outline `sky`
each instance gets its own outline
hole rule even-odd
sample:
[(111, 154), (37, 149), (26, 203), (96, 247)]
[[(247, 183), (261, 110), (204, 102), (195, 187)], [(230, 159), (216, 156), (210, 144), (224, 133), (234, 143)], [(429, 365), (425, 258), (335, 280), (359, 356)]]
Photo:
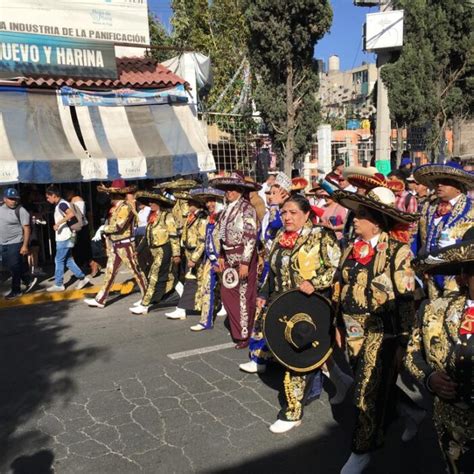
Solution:
[[(355, 7), (352, 0), (331, 0), (333, 11), (333, 23), (330, 32), (316, 45), (315, 52), (316, 57), (324, 60), (327, 67), (327, 62), (330, 55), (335, 54), (340, 57), (341, 65), (342, 70), (350, 69), (362, 63), (362, 61), (371, 62), (375, 62), (375, 56), (372, 54), (367, 54), (362, 51), (362, 29), (365, 19), (366, 13), (377, 12), (377, 8)], [(172, 13), (169, 0), (148, 0), (149, 7), (163, 24), (169, 29), (170, 27), (169, 20)]]

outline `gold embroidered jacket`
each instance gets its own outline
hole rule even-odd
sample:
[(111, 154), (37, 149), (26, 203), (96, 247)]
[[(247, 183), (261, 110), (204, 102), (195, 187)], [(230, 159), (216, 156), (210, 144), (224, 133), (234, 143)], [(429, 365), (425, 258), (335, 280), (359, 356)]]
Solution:
[[(375, 326), (385, 334), (397, 335), (401, 343), (406, 344), (413, 324), (415, 311), (414, 306), (415, 275), (411, 266), (412, 254), (408, 245), (399, 242), (390, 238), (387, 233), (381, 232), (372, 260), (366, 265), (359, 264), (351, 258), (353, 242), (346, 249), (341, 259), (339, 277), (334, 287), (333, 298), (345, 322), (346, 330), (356, 335), (357, 332), (364, 333), (357, 320), (361, 317), (376, 318), (379, 323)], [(346, 326), (353, 318), (353, 327)]]
[(129, 203), (125, 201), (120, 201), (113, 210), (104, 228), (104, 232), (111, 241), (118, 241), (130, 238), (133, 236), (133, 231), (136, 214)]
[(177, 199), (175, 205), (173, 206), (172, 213), (177, 227), (178, 235), (181, 235), (183, 229), (189, 213), (189, 206), (187, 200)]
[(282, 229), (277, 233), (272, 246), (269, 257), (270, 268), (259, 296), (268, 300), (280, 293), (297, 287), (304, 281), (309, 281), (317, 291), (321, 292), (330, 288), (341, 255), (340, 248), (334, 233), (323, 228), (313, 226), (312, 221), (307, 221), (302, 229), (293, 249), (282, 249), (279, 243), (280, 238), (285, 229)]
[(180, 250), (179, 239), (174, 218), (171, 212), (161, 210), (155, 220), (155, 221), (147, 224), (145, 236), (146, 236), (147, 243), (150, 249), (156, 248), (164, 245), (169, 242), (171, 245), (172, 257), (180, 257)]
[(196, 263), (202, 258), (205, 248), (206, 231), (207, 221), (207, 214), (203, 211), (196, 211), (194, 219), (188, 219), (183, 228), (181, 243), (184, 248), (187, 260)]
[(449, 375), (452, 380), (457, 383), (458, 400), (464, 401), (469, 405), (474, 406), (474, 338), (461, 335), (459, 331), (464, 312), (466, 301), (466, 296), (455, 294), (448, 297), (438, 298), (426, 304), (420, 314), (418, 322), (411, 334), (406, 356), (405, 364), (410, 373), (421, 382), (426, 384), (428, 378), (434, 371), (441, 371)]

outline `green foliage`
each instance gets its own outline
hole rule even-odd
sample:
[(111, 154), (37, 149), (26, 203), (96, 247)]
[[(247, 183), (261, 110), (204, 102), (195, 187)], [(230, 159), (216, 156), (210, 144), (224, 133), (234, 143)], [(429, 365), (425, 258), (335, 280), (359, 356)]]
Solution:
[[(149, 22), (150, 38), (150, 44), (153, 46), (168, 47), (172, 45), (172, 41), (165, 28), (152, 12), (149, 12), (148, 17)], [(149, 53), (153, 58), (159, 62), (162, 62), (174, 56), (174, 51), (154, 49), (149, 51)]]
[(284, 157), (286, 172), (290, 170), (294, 157), (298, 157), (309, 151), (319, 118), (319, 106), (314, 96), (318, 88), (317, 67), (313, 59), (314, 45), (329, 29), (332, 19), (332, 11), (328, 0), (294, 0), (290, 2), (267, 0), (245, 0), (245, 14), (250, 32), (249, 43), (249, 56), (254, 76), (257, 80), (255, 95), (257, 106)]

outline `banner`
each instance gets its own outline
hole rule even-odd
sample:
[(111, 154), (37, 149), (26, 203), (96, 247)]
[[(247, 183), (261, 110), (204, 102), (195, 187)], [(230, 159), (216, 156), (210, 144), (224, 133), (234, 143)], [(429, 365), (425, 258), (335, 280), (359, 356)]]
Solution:
[(175, 87), (164, 91), (160, 90), (141, 90), (123, 89), (104, 92), (88, 91), (84, 91), (68, 87), (62, 87), (59, 92), (63, 105), (68, 106), (100, 106), (105, 107), (130, 106), (155, 105), (181, 103), (188, 103), (187, 93), (183, 85), (179, 85)]
[(104, 78), (117, 79), (117, 72), (114, 48), (113, 44), (86, 40), (31, 34), (13, 33), (0, 31), (0, 76), (9, 78), (27, 75), (57, 75), (71, 77)]

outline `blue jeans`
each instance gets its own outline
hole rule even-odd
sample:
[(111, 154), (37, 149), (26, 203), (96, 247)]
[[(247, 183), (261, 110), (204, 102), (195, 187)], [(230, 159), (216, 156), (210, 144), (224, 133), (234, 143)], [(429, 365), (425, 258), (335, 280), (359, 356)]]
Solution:
[(72, 272), (76, 278), (83, 279), (85, 275), (75, 262), (72, 256), (72, 250), (73, 246), (69, 240), (65, 241), (56, 241), (55, 271), (55, 285), (62, 286), (63, 282), (65, 267), (72, 271)]
[(31, 278), (28, 272), (28, 265), (26, 264), (25, 257), (20, 254), (20, 250), (23, 244), (21, 243), (14, 244), (1, 245), (2, 255), (2, 263), (4, 267), (10, 271), (12, 278), (11, 289), (13, 293), (19, 293), (21, 290), (21, 280), (26, 285), (30, 284)]

